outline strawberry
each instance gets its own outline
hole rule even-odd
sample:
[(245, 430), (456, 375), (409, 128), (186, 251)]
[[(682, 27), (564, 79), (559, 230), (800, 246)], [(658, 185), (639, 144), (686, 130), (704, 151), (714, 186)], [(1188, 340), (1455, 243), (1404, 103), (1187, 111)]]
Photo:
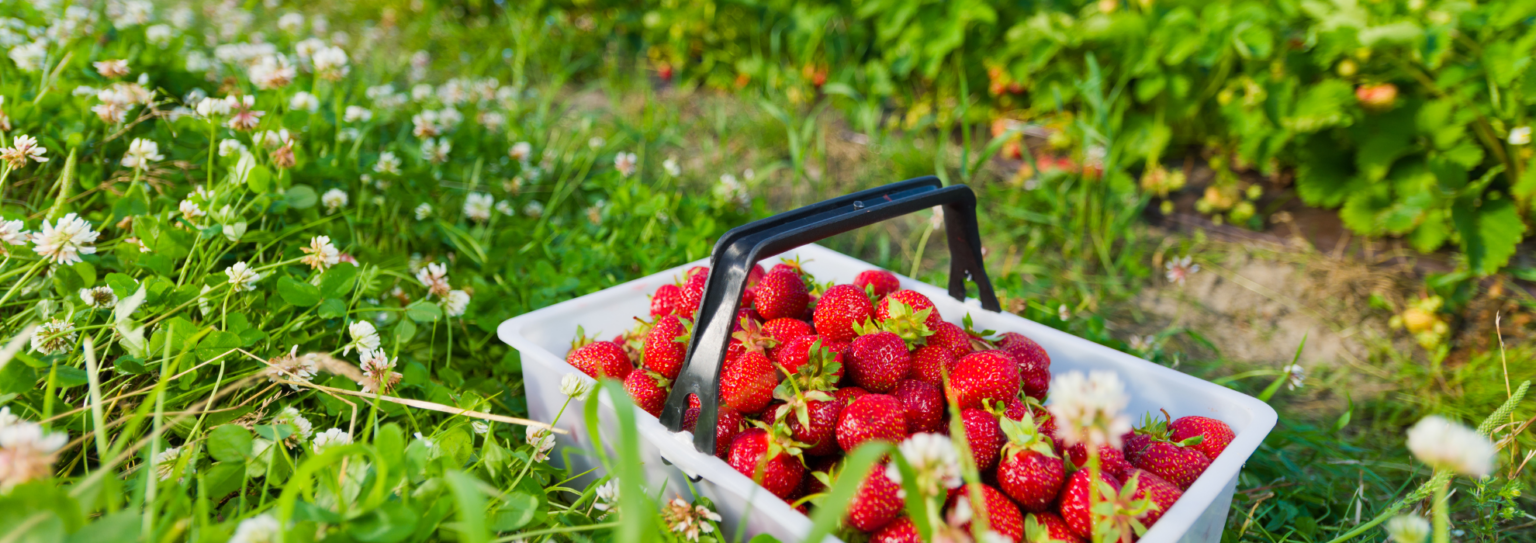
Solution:
[(596, 341), (588, 344), (570, 352), (567, 356), (568, 363), (592, 377), (597, 378), (606, 376), (621, 380), (626, 379), (634, 368), (628, 356), (623, 347), (608, 341)]
[(927, 338), (927, 346), (940, 346), (949, 351), (955, 359), (961, 358), (972, 352), (971, 337), (960, 326), (946, 322), (941, 322), (932, 327), (933, 334)]
[(883, 270), (867, 270), (858, 274), (852, 284), (862, 292), (871, 292), (877, 299), (885, 296), (900, 289), (900, 281), (893, 273)]
[[(1059, 498), (1060, 515), (1074, 534), (1081, 538), (1088, 539), (1092, 537), (1088, 491), (1090, 483), (1090, 471), (1085, 469), (1073, 473), (1069, 478)], [(1102, 501), (1105, 496), (1120, 492), (1121, 486), (1119, 479), (1109, 473), (1100, 473), (1101, 486), (1096, 493)]]
[(767, 429), (759, 427), (743, 431), (731, 445), (728, 462), (731, 467), (746, 475), (781, 499), (788, 499), (799, 487), (806, 468), (801, 461), (798, 445), (789, 440), (780, 428)]
[(983, 409), (963, 409), (961, 415), (969, 448), (977, 469), (983, 472), (990, 470), (997, 465), (1001, 449), (1007, 440), (1000, 427), (997, 417)]
[(682, 288), (674, 284), (660, 286), (651, 297), (650, 304), (650, 315), (654, 318), (677, 314), (684, 303)]
[(863, 396), (870, 394), (867, 390), (856, 386), (840, 387), (834, 392), (834, 396), (844, 403), (845, 406), (852, 403), (855, 400)]
[(1025, 521), (1025, 543), (1083, 543), (1081, 538), (1077, 536), (1060, 516), (1053, 512), (1047, 511), (1027, 514)]
[(813, 455), (829, 455), (838, 452), (835, 430), (843, 404), (827, 394), (827, 400), (808, 399), (801, 403), (791, 401), (773, 408), (775, 421), (783, 422), (788, 428), (794, 440), (806, 444), (805, 453)]
[(982, 351), (967, 355), (956, 362), (950, 376), (947, 393), (962, 408), (982, 408), (984, 399), (1002, 404), (1019, 392), (1020, 380), (1017, 364), (1008, 356), (998, 351)]
[(702, 299), (703, 293), (707, 286), (709, 271), (707, 267), (697, 266), (687, 270), (681, 288), (682, 292), (681, 303), (677, 308), (677, 314), (691, 319), (695, 317)]
[(675, 379), (682, 367), (691, 336), (692, 322), (689, 318), (672, 315), (659, 318), (651, 327), (643, 342), (643, 359), (645, 367), (654, 371), (669, 379)]
[(1020, 399), (1017, 395), (1008, 399), (1005, 408), (1005, 416), (1010, 419), (1021, 422), (1026, 414), (1031, 415), (1040, 433), (1045, 436), (1054, 438), (1056, 429), (1055, 419), (1036, 398), (1027, 397)]
[(797, 319), (787, 318), (781, 318), (765, 322), (762, 326), (763, 333), (775, 341), (777, 345), (767, 350), (771, 360), (778, 361), (777, 353), (780, 347), (792, 340), (801, 337), (816, 334), (809, 323)]
[[(722, 405), (717, 408), (716, 443), (716, 457), (727, 458), (732, 442), (740, 432), (745, 419), (740, 413)], [(684, 430), (692, 432), (696, 430), (697, 422), (700, 412), (697, 397), (690, 394), (690, 406), (684, 416)]]
[(901, 485), (886, 476), (887, 466), (877, 463), (860, 484), (856, 494), (848, 503), (847, 525), (867, 533), (873, 533), (888, 525), (900, 515), (904, 508)]
[(947, 346), (931, 344), (919, 348), (911, 354), (912, 366), (910, 377), (938, 386), (943, 387), (943, 372), (951, 371), (954, 363), (958, 359)]
[(721, 370), (720, 381), (720, 392), (723, 404), (744, 414), (754, 414), (762, 412), (772, 398), (773, 389), (777, 386), (776, 371), (765, 354), (760, 351), (748, 351), (731, 364)]
[(1056, 453), (1052, 439), (1039, 430), (1032, 416), (1025, 416), (1022, 421), (1004, 418), (999, 423), (1008, 440), (1001, 452), (1002, 457), (997, 468), (997, 479), (1003, 491), (1016, 501), (1022, 509), (1034, 512), (1044, 512), (1055, 499), (1066, 479), (1065, 463)]
[(832, 475), (835, 475), (841, 459), (839, 456), (812, 456), (807, 467), (808, 472), (802, 483), (801, 494), (808, 496), (823, 493), (829, 490), (833, 481)]
[(773, 360), (788, 374), (796, 373), (802, 365), (814, 361), (830, 368), (832, 363), (837, 363), (836, 370), (831, 372), (833, 384), (842, 376), (842, 368), (843, 356), (839, 351), (835, 350), (822, 338), (816, 335), (803, 335), (790, 340), (775, 350)]
[(1031, 397), (1043, 400), (1048, 392), (1051, 375), (1050, 370), (1050, 359), (1048, 353), (1037, 343), (1023, 335), (1015, 332), (1005, 332), (998, 342), (998, 348), (1008, 353), (1018, 364), (1024, 392)]
[(1219, 420), (1198, 416), (1186, 416), (1172, 421), (1169, 426), (1171, 440), (1178, 442), (1183, 442), (1198, 436), (1202, 439), (1190, 445), (1214, 461), (1234, 439), (1235, 435), (1229, 425)]
[(1185, 491), (1198, 479), (1201, 473), (1211, 464), (1211, 460), (1198, 450), (1192, 447), (1168, 441), (1154, 439), (1140, 453), (1133, 464), (1164, 479)]
[(646, 370), (632, 371), (624, 380), (624, 388), (638, 406), (651, 415), (659, 417), (670, 391), (671, 380), (653, 371)]
[[(980, 489), (985, 507), (988, 528), (1005, 536), (1008, 541), (1019, 541), (1024, 535), (1024, 522), (1023, 517), (1017, 506), (1001, 491), (989, 485), (978, 483), (966, 486), (949, 498), (948, 507), (952, 510), (960, 499), (970, 500), (974, 518), (980, 515), (981, 506), (976, 503), (973, 495), (975, 490)], [(971, 522), (966, 522), (961, 528), (968, 533), (971, 531)]]
[(909, 374), (911, 362), (907, 347), (902, 338), (891, 332), (877, 332), (872, 334), (861, 336), (853, 342), (847, 366), (848, 375), (855, 384), (872, 392), (885, 393), (892, 391), (898, 383)]
[[(881, 300), (874, 320), (868, 320), (861, 324), (855, 324), (854, 328), (860, 336), (868, 335), (883, 331), (894, 333), (904, 341), (909, 350), (925, 345), (928, 337), (934, 333), (929, 322), (933, 320), (934, 308), (918, 310), (899, 299), (893, 298), (894, 294)], [(899, 293), (912, 291), (897, 291)]]
[[(1135, 467), (1127, 461), (1121, 450), (1108, 447), (1099, 448), (1101, 471), (1120, 477)], [(1071, 462), (1075, 469), (1086, 469), (1087, 455), (1085, 446), (1080, 444), (1066, 448), (1066, 457)]]
[(870, 543), (923, 543), (914, 523), (908, 517), (901, 517), (873, 534), (870, 539)]
[(901, 381), (892, 393), (904, 406), (907, 432), (911, 434), (922, 432), (933, 433), (941, 433), (944, 429), (944, 397), (940, 387), (930, 383), (913, 379)]
[(796, 270), (777, 266), (757, 284), (755, 298), (755, 306), (758, 312), (764, 319), (791, 318), (799, 318), (804, 315), (810, 300), (809, 292), (804, 281)]
[(757, 285), (766, 274), (764, 268), (759, 264), (754, 264), (752, 269), (749, 272), (746, 281), (746, 287), (753, 290)]
[(850, 452), (862, 443), (872, 440), (883, 440), (894, 444), (899, 442), (907, 436), (904, 409), (901, 404), (895, 397), (882, 394), (867, 394), (856, 399), (844, 408), (840, 414), (836, 430), (836, 438), (839, 445), (845, 452)]
[(874, 317), (874, 307), (863, 289), (851, 285), (836, 285), (825, 291), (817, 303), (814, 313), (815, 330), (821, 335), (835, 341), (852, 341), (859, 335), (854, 327)]
[(728, 344), (725, 361), (727, 366), (732, 363), (746, 351), (757, 351), (766, 355), (779, 345), (779, 341), (773, 338), (763, 326), (761, 322), (745, 314), (743, 310), (738, 312), (736, 323), (733, 328), (732, 339)]
[[(925, 323), (930, 331), (942, 322), (942, 318), (931, 299), (920, 293), (910, 290), (898, 290), (882, 298), (876, 308), (875, 315), (876, 320), (883, 321), (908, 315), (915, 316), (919, 322)], [(902, 311), (900, 306), (906, 306), (906, 310)]]
[(1147, 471), (1137, 468), (1133, 468), (1126, 475), (1126, 486), (1130, 487), (1135, 484), (1135, 497), (1151, 501), (1154, 506), (1141, 519), (1144, 525), (1150, 528), (1182, 495), (1182, 491), (1171, 483)]
[(1141, 454), (1154, 439), (1148, 435), (1132, 431), (1122, 437), (1124, 455), (1127, 461), (1132, 462), (1139, 458)]

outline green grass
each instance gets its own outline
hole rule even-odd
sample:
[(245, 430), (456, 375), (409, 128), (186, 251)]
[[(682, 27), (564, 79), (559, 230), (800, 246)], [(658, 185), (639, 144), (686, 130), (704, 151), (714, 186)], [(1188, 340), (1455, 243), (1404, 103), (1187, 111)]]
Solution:
[[(1101, 178), (1049, 173), (1024, 188), (987, 160), (1001, 143), (938, 128), (903, 130), (764, 88), (730, 94), (655, 85), (641, 59), (568, 20), (472, 5), (426, 3), (420, 12), (404, 2), (327, 10), (330, 30), (346, 32), (350, 72), (336, 81), (321, 77), (295, 58), (296, 79), (281, 88), (257, 89), (247, 67), (215, 61), (210, 72), (188, 69), (191, 50), (213, 56), (203, 34), (234, 30), (217, 43), (241, 43), (257, 32), (289, 57), (314, 30), (282, 31), (278, 11), (255, 7), (247, 28), (232, 8), (211, 8), (160, 45), (148, 28), (180, 18), (162, 6), (147, 24), (112, 24), (107, 10), (93, 11), (91, 30), (50, 43), (36, 72), (0, 60), (6, 146), (23, 134), (38, 138), (50, 161), (5, 167), (0, 214), (34, 232), (73, 212), (100, 234), (80, 263), (53, 265), (26, 246), (8, 245), (0, 269), (0, 335), (15, 346), (0, 355), (0, 407), (69, 439), (34, 479), (0, 491), (0, 533), (4, 541), (223, 540), (271, 515), (290, 541), (337, 535), (361, 541), (633, 540), (671, 532), (647, 528), (670, 495), (644, 493), (633, 454), (604, 460), (621, 485), (622, 523), (598, 509), (597, 485), (541, 460), (522, 426), (431, 409), (466, 409), (506, 417), (526, 416), (519, 356), (494, 338), (494, 327), (509, 317), (706, 256), (716, 236), (739, 223), (850, 190), (927, 174), (973, 183), (982, 199), (989, 267), (1010, 311), (1117, 348), (1132, 348), (1115, 330), (1121, 309), (1158, 274), (1152, 255), (1169, 250), (1136, 220), (1148, 200), (1112, 161)], [(1505, 364), (1497, 352), (1478, 353), (1437, 375), (1414, 352), (1378, 354), (1395, 378), (1392, 392), (1339, 413), (1292, 410), (1287, 390), (1273, 397), (1283, 422), (1247, 466), (1227, 527), (1230, 540), (1327, 541), (1384, 510), (1430, 476), (1403, 448), (1402, 430), (1429, 412), (1476, 423), (1506, 400), (1504, 383), (1532, 379), (1530, 348), (1515, 345)], [(934, 283), (943, 279), (942, 242), (918, 215), (834, 238), (830, 246)], [(1499, 519), (1492, 489), (1458, 479), (1453, 518), (1474, 539), (1531, 538), (1530, 498), (1514, 500), (1517, 516)], [(1167, 329), (1147, 357), (1211, 379), (1231, 374), (1197, 330)], [(256, 130), (237, 130), (175, 111), (196, 88), (215, 96), (252, 95), (262, 116)], [(349, 326), (371, 322), (399, 380), (385, 400), (358, 391), (358, 346)], [(91, 111), (103, 100), (72, 90), (134, 81), (142, 73), (153, 96), (117, 125)], [(440, 163), (425, 158), (412, 116), (451, 107), (464, 119), (435, 137), (453, 146)], [(446, 266), (449, 287), (470, 297), (462, 313), (416, 278), (428, 263)], [(307, 265), (303, 249), (323, 235), (357, 264)], [(33, 324), (71, 322), (75, 331), (44, 350), (27, 345)], [(120, 163), (135, 138), (156, 142), (163, 156), (141, 170)], [(354, 443), (317, 449), (284, 408), (307, 420), (314, 436), (334, 427)], [(292, 135), (293, 165), (252, 135), (280, 129)], [(464, 204), (471, 194), (486, 194), (512, 212), (474, 218)], [(291, 351), (317, 366), (312, 374), (269, 376)], [(232, 288), (227, 270), (240, 261), (262, 274), (249, 291)], [(12, 3), (8, 13), (39, 29), (58, 14)], [(116, 81), (97, 74), (90, 62), (127, 58), (130, 76)], [(105, 287), (118, 300), (116, 309), (92, 308), (79, 291)], [(1113, 137), (1113, 125), (1101, 116), (1074, 129)], [(724, 173), (742, 179), (748, 199), (721, 190)], [(831, 530), (840, 512), (828, 507), (816, 512), (817, 530)], [(625, 176), (614, 163), (625, 152), (636, 153), (637, 171)], [(300, 90), (315, 95), (314, 112), (289, 107)], [(405, 98), (396, 106), (369, 89), (386, 83)], [(216, 152), (224, 141), (240, 141), (251, 158)], [(345, 121), (348, 105), (371, 109), (371, 121)], [(1270, 381), (1253, 378), (1231, 386), (1257, 395)], [(514, 143), (527, 141), (533, 152), (525, 162), (508, 156)], [(400, 159), (399, 172), (377, 171), (386, 151)], [(411, 85), (434, 84), (437, 94), (414, 100)], [(1320, 394), (1347, 395), (1347, 381), (1330, 382)], [(330, 209), (322, 195), (344, 191), (348, 202)], [(1196, 239), (1173, 242), (1181, 255), (1202, 248)], [(428, 63), (413, 68), (415, 51), (427, 51)], [(1533, 451), (1529, 433), (1512, 450)]]

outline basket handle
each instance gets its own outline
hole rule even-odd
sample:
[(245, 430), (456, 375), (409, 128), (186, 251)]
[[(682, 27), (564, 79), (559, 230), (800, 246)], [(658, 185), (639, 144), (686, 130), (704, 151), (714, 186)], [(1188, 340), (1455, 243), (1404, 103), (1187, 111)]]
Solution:
[(966, 185), (943, 186), (938, 179), (931, 176), (904, 181), (820, 202), (738, 227), (721, 236), (713, 249), (710, 271), (685, 362), (659, 419), (671, 432), (681, 431), (689, 393), (698, 395), (701, 407), (694, 436), (695, 448), (712, 456), (715, 450), (715, 431), (698, 431), (716, 427), (719, 376), (749, 272), (764, 256), (771, 256), (842, 233), (935, 206), (943, 206), (945, 227), (951, 253), (949, 295), (960, 300), (965, 300), (967, 279), (977, 284), (982, 308), (1000, 312), (1001, 306), (984, 269), (978, 225), (975, 193)]

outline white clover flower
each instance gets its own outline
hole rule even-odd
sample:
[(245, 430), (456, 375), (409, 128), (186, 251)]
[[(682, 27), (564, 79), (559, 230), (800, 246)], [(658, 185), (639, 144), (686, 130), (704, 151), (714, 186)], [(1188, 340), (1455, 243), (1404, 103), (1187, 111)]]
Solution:
[(129, 149), (121, 160), (121, 166), (141, 170), (147, 169), (151, 163), (163, 160), (164, 156), (160, 154), (157, 142), (141, 138), (135, 138), (130, 144)]
[(745, 186), (732, 174), (727, 173), (720, 176), (718, 184), (713, 188), (716, 195), (728, 201), (744, 204), (748, 201), (748, 197)]
[(232, 129), (242, 131), (252, 130), (259, 124), (259, 120), (266, 112), (253, 110), (255, 103), (255, 97), (251, 95), (245, 95), (240, 97), (230, 97), (226, 99), (232, 101), (232, 109), (230, 118), (225, 125)]
[(1384, 527), (1394, 543), (1422, 543), (1427, 540), (1431, 532), (1431, 523), (1422, 517), (1412, 514), (1404, 514), (1393, 517), (1386, 522)]
[(929, 228), (935, 230), (941, 229), (944, 225), (944, 212), (942, 207), (934, 207), (932, 210), (932, 214), (929, 220)]
[(431, 205), (423, 202), (414, 209), (414, 214), (417, 220), (424, 220), (432, 215), (433, 209)]
[(1512, 129), (1508, 136), (1508, 144), (1519, 146), (1530, 144), (1532, 137), (1532, 130), (1530, 126), (1520, 126)]
[(271, 421), (273, 425), (289, 425), (293, 428), (293, 432), (284, 442), (289, 448), (299, 446), (311, 439), (313, 432), (313, 425), (296, 408), (289, 406), (280, 411)]
[(11, 59), (22, 72), (36, 72), (42, 70), (48, 51), (46, 39), (40, 38), (35, 41), (11, 48), (8, 54)]
[(464, 314), (470, 301), (470, 297), (468, 293), (462, 290), (452, 290), (444, 297), (441, 305), (444, 312), (450, 317), (458, 317)]
[(59, 219), (52, 224), (45, 220), (40, 231), (31, 235), (35, 252), (46, 260), (58, 265), (70, 265), (82, 261), (80, 254), (93, 254), (97, 251), (93, 244), (100, 232), (93, 230), (91, 224), (74, 213), (69, 213)]
[(13, 168), (20, 168), (26, 166), (29, 161), (43, 163), (49, 160), (45, 155), (47, 150), (39, 145), (36, 139), (28, 135), (19, 135), (14, 138), (10, 147), (0, 147), (0, 159), (6, 162)]
[(205, 118), (209, 118), (217, 116), (227, 115), (232, 107), (231, 101), (225, 98), (204, 97), (197, 101), (194, 109), (197, 115)]
[(62, 352), (73, 347), (78, 335), (72, 321), (55, 318), (38, 326), (31, 340), (31, 346), (33, 350), (45, 356)]
[(239, 261), (227, 268), (224, 272), (227, 276), (232, 291), (237, 292), (249, 292), (255, 289), (254, 284), (264, 276), (249, 267), (245, 261)]
[(185, 54), (184, 59), (184, 67), (188, 72), (197, 73), (203, 73), (208, 71), (212, 66), (212, 62), (203, 51), (193, 50)]
[(1407, 446), (1417, 459), (1437, 470), (1450, 470), (1463, 475), (1476, 478), (1484, 477), (1492, 471), (1497, 451), (1488, 438), (1468, 427), (1436, 415), (1432, 415), (1423, 419), (1407, 432)]
[(290, 84), (298, 74), (296, 68), (282, 55), (273, 54), (262, 57), (249, 67), (247, 72), (249, 80), (259, 89), (266, 90), (282, 88)]
[(608, 512), (614, 511), (618, 507), (619, 501), (620, 487), (616, 479), (610, 479), (596, 489), (593, 507), (598, 510)]
[(147, 27), (145, 30), (146, 39), (152, 44), (160, 46), (164, 48), (174, 36), (173, 30), (170, 26), (163, 24), (158, 24)]
[(504, 215), (509, 216), (513, 215), (515, 212), (510, 202), (505, 200), (503, 200), (496, 202), (494, 209), (498, 212)]
[(1182, 257), (1175, 257), (1165, 264), (1166, 274), (1166, 279), (1171, 283), (1176, 283), (1182, 286), (1188, 277), (1200, 271), (1200, 264), (1192, 264), (1192, 258), (1187, 255)]
[[(961, 483), (959, 457), (952, 441), (948, 436), (930, 433), (917, 433), (909, 437), (898, 446), (898, 451), (912, 468), (917, 478), (917, 486), (927, 496), (939, 495), (950, 489), (959, 487)], [(902, 482), (900, 470), (893, 464), (887, 467), (886, 476), (896, 483)]]
[(293, 141), (289, 132), (285, 129), (281, 129), (274, 131), (260, 131), (253, 133), (252, 138), (253, 144), (260, 145), (264, 145), (269, 148), (277, 148), (285, 145), (289, 145)]
[(425, 436), (420, 432), (415, 432), (414, 435), (415, 439), (421, 441), (427, 449), (432, 449), (436, 447), (436, 443), (432, 441), (429, 437)]
[(472, 193), (467, 196), (463, 207), (463, 211), (466, 217), (477, 222), (482, 222), (490, 220), (493, 203), (493, 198), (490, 194), (476, 193)]
[(490, 432), (490, 426), (486, 422), (480, 421), (475, 421), (471, 422), (471, 430), (477, 435), (485, 436)]
[(301, 258), (301, 262), (309, 266), (313, 269), (322, 271), (340, 262), (339, 250), (331, 242), (329, 236), (316, 236), (311, 239), (310, 245), (300, 250), (307, 255)]
[(451, 288), (447, 275), (448, 271), (446, 265), (434, 262), (428, 263), (418, 269), (416, 273), (417, 280), (424, 286), (428, 288), (430, 295), (442, 296), (446, 296)]
[(446, 108), (437, 112), (439, 123), (443, 128), (450, 129), (457, 127), (463, 120), (463, 116), (458, 110), (451, 108)]
[(189, 199), (180, 202), (178, 206), (178, 210), (182, 216), (190, 222), (196, 223), (199, 218), (205, 216), (205, 212), (194, 202)]
[(0, 221), (0, 254), (6, 254), (4, 245), (25, 245), (30, 237), (30, 234), (26, 231), (24, 222), (19, 219), (7, 221)]
[[(392, 371), (396, 365), (396, 359), (391, 359), (383, 349), (360, 349), (360, 367), (363, 373), (364, 379), (359, 383), (363, 392), (370, 393), (388, 394), (402, 378), (402, 374)], [(365, 321), (357, 321), (365, 324)]]
[(269, 513), (263, 514), (241, 521), (228, 543), (275, 543), (280, 540), (280, 534), (282, 528), (278, 520)]
[(305, 21), (302, 14), (295, 12), (285, 12), (279, 19), (277, 24), (278, 28), (284, 32), (291, 33), (296, 33), (303, 29)]
[(126, 0), (122, 2), (107, 2), (107, 14), (112, 20), (114, 26), (124, 28), (146, 24), (150, 21), (154, 8), (153, 4), (146, 0)]
[(113, 59), (94, 62), (93, 66), (101, 77), (112, 78), (116, 78), (128, 75), (129, 71), (128, 63), (126, 59)]
[(93, 87), (85, 85), (79, 85), (71, 92), (71, 96), (80, 97), (94, 96), (98, 94), (99, 90)]
[(606, 140), (599, 136), (594, 136), (589, 139), (588, 143), (589, 147), (593, 150), (597, 150), (601, 148), (606, 144)]
[(1071, 316), (1072, 316), (1070, 311), (1066, 304), (1059, 304), (1057, 311), (1057, 315), (1059, 319), (1065, 321), (1070, 320)]
[(377, 173), (398, 174), (401, 164), (401, 160), (392, 152), (386, 151), (381, 153), (374, 167), (374, 171)]
[[(411, 89), (411, 97), (414, 102), (422, 102), (432, 98), (435, 94), (435, 90), (433, 86), (429, 84), (422, 83), (414, 85)], [(414, 65), (417, 57), (413, 55), (412, 60)], [(425, 54), (423, 52), (418, 51), (418, 54)]]
[(102, 286), (97, 287), (80, 289), (79, 296), (86, 305), (94, 309), (111, 309), (115, 307), (119, 299), (110, 287)]
[(319, 49), (310, 57), (316, 72), (323, 78), (334, 81), (339, 79), (347, 74), (349, 69), (348, 65), (349, 61), (347, 54), (338, 47), (328, 46)]
[(30, 422), (18, 421), (0, 428), (0, 468), (0, 492), (5, 492), (17, 485), (29, 481), (48, 477), (52, 472), (51, 467), (59, 450), (68, 442), (68, 434), (60, 432), (54, 433), (46, 432), (40, 425)]
[(1057, 438), (1068, 446), (1081, 443), (1093, 447), (1120, 447), (1122, 435), (1132, 430), (1130, 419), (1123, 412), (1129, 400), (1122, 382), (1116, 373), (1105, 371), (1094, 371), (1086, 375), (1081, 372), (1072, 372), (1057, 376), (1050, 386), (1052, 403), (1047, 407), (1057, 422)]
[[(191, 448), (177, 447), (171, 447), (160, 452), (153, 458), (154, 471), (160, 481), (169, 480), (173, 475), (177, 475), (178, 464), (186, 457), (187, 461), (185, 468), (186, 473), (195, 472), (195, 460), (190, 458), (192, 452)], [(177, 476), (178, 481), (184, 477)]]
[(344, 354), (349, 353), (351, 349), (355, 347), (362, 351), (369, 351), (379, 349), (380, 345), (380, 339), (374, 326), (370, 323), (366, 321), (354, 321), (349, 325), (348, 332), (353, 341), (344, 348)]
[(349, 200), (348, 194), (344, 191), (336, 188), (333, 188), (324, 193), (321, 198), (322, 205), (326, 208), (328, 213), (333, 213), (348, 204)]
[(561, 380), (560, 386), (560, 390), (563, 395), (572, 398), (577, 398), (586, 394), (590, 387), (590, 384), (587, 379), (573, 373), (564, 375)]
[(423, 157), (435, 164), (440, 164), (446, 162), (453, 146), (447, 139), (442, 139), (428, 138), (422, 142), (422, 153)]
[(526, 161), (531, 154), (532, 148), (530, 142), (522, 141), (514, 144), (509, 148), (509, 157), (518, 161)]
[(22, 422), (21, 418), (11, 413), (9, 406), (0, 407), (0, 430)]
[(240, 156), (248, 154), (249, 150), (244, 144), (237, 140), (233, 139), (220, 139), (218, 146), (218, 154), (222, 157)]
[[(298, 348), (295, 344), (289, 353), (275, 357), (270, 362), (266, 374), (270, 381), (274, 382), (280, 379), (299, 382), (311, 382), (314, 376), (318, 374), (319, 368), (313, 357), (309, 356), (300, 356), (296, 353)], [(298, 384), (290, 384), (291, 389), (299, 390)]]
[(526, 435), (526, 442), (533, 447), (532, 461), (537, 462), (544, 462), (549, 459), (549, 455), (555, 444), (555, 439), (553, 434), (546, 429), (532, 426), (527, 426), (525, 431)]
[(528, 216), (534, 218), (538, 218), (542, 216), (544, 209), (543, 203), (536, 201), (532, 201), (524, 206), (523, 213)]
[(315, 454), (321, 454), (328, 448), (335, 446), (341, 446), (353, 444), (352, 436), (347, 432), (338, 428), (331, 428), (313, 437), (311, 448)]
[(637, 165), (637, 158), (634, 153), (620, 152), (614, 158), (615, 169), (619, 171), (624, 177), (630, 177), (634, 172)]
[(345, 108), (344, 112), (343, 121), (349, 123), (362, 122), (366, 123), (372, 119), (373, 115), (371, 110), (358, 106), (350, 105)]
[(101, 102), (90, 109), (104, 122), (114, 124), (121, 124), (127, 119), (127, 113), (135, 106), (134, 97), (122, 89), (114, 88), (103, 89), (97, 92), (97, 98)]
[(1293, 390), (1304, 387), (1305, 383), (1306, 372), (1304, 368), (1298, 364), (1292, 364), (1285, 367), (1281, 370), (1289, 380), (1288, 389)]
[(485, 127), (488, 131), (494, 132), (498, 132), (505, 126), (507, 119), (504, 114), (492, 111), (490, 112), (480, 112), (477, 119), (481, 125)]
[(318, 98), (314, 95), (305, 91), (299, 91), (290, 99), (289, 106), (290, 110), (305, 111), (312, 113), (317, 111), (320, 104)]
[(669, 176), (676, 177), (681, 174), (681, 167), (675, 158), (669, 156), (663, 163), (663, 169)]
[(680, 498), (675, 498), (664, 506), (661, 512), (664, 522), (672, 532), (679, 534), (681, 538), (697, 542), (701, 534), (708, 534), (714, 532), (714, 526), (707, 521), (712, 520), (718, 522), (721, 517), (716, 513), (701, 505), (690, 505)]

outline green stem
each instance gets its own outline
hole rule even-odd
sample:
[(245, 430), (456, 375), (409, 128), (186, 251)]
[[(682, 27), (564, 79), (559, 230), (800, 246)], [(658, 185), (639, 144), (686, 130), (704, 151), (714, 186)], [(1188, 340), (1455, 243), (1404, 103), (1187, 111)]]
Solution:
[(42, 268), (46, 261), (40, 259), (27, 269), (22, 279), (13, 284), (11, 288), (7, 290), (4, 296), (0, 296), (0, 305), (2, 305), (23, 285), (27, 283), (38, 270)]
[(1443, 483), (1435, 486), (1433, 490), (1434, 500), (1432, 505), (1433, 517), (1433, 543), (1449, 543), (1450, 539), (1449, 534), (1448, 494), (1447, 490), (1451, 481), (1447, 480)]

